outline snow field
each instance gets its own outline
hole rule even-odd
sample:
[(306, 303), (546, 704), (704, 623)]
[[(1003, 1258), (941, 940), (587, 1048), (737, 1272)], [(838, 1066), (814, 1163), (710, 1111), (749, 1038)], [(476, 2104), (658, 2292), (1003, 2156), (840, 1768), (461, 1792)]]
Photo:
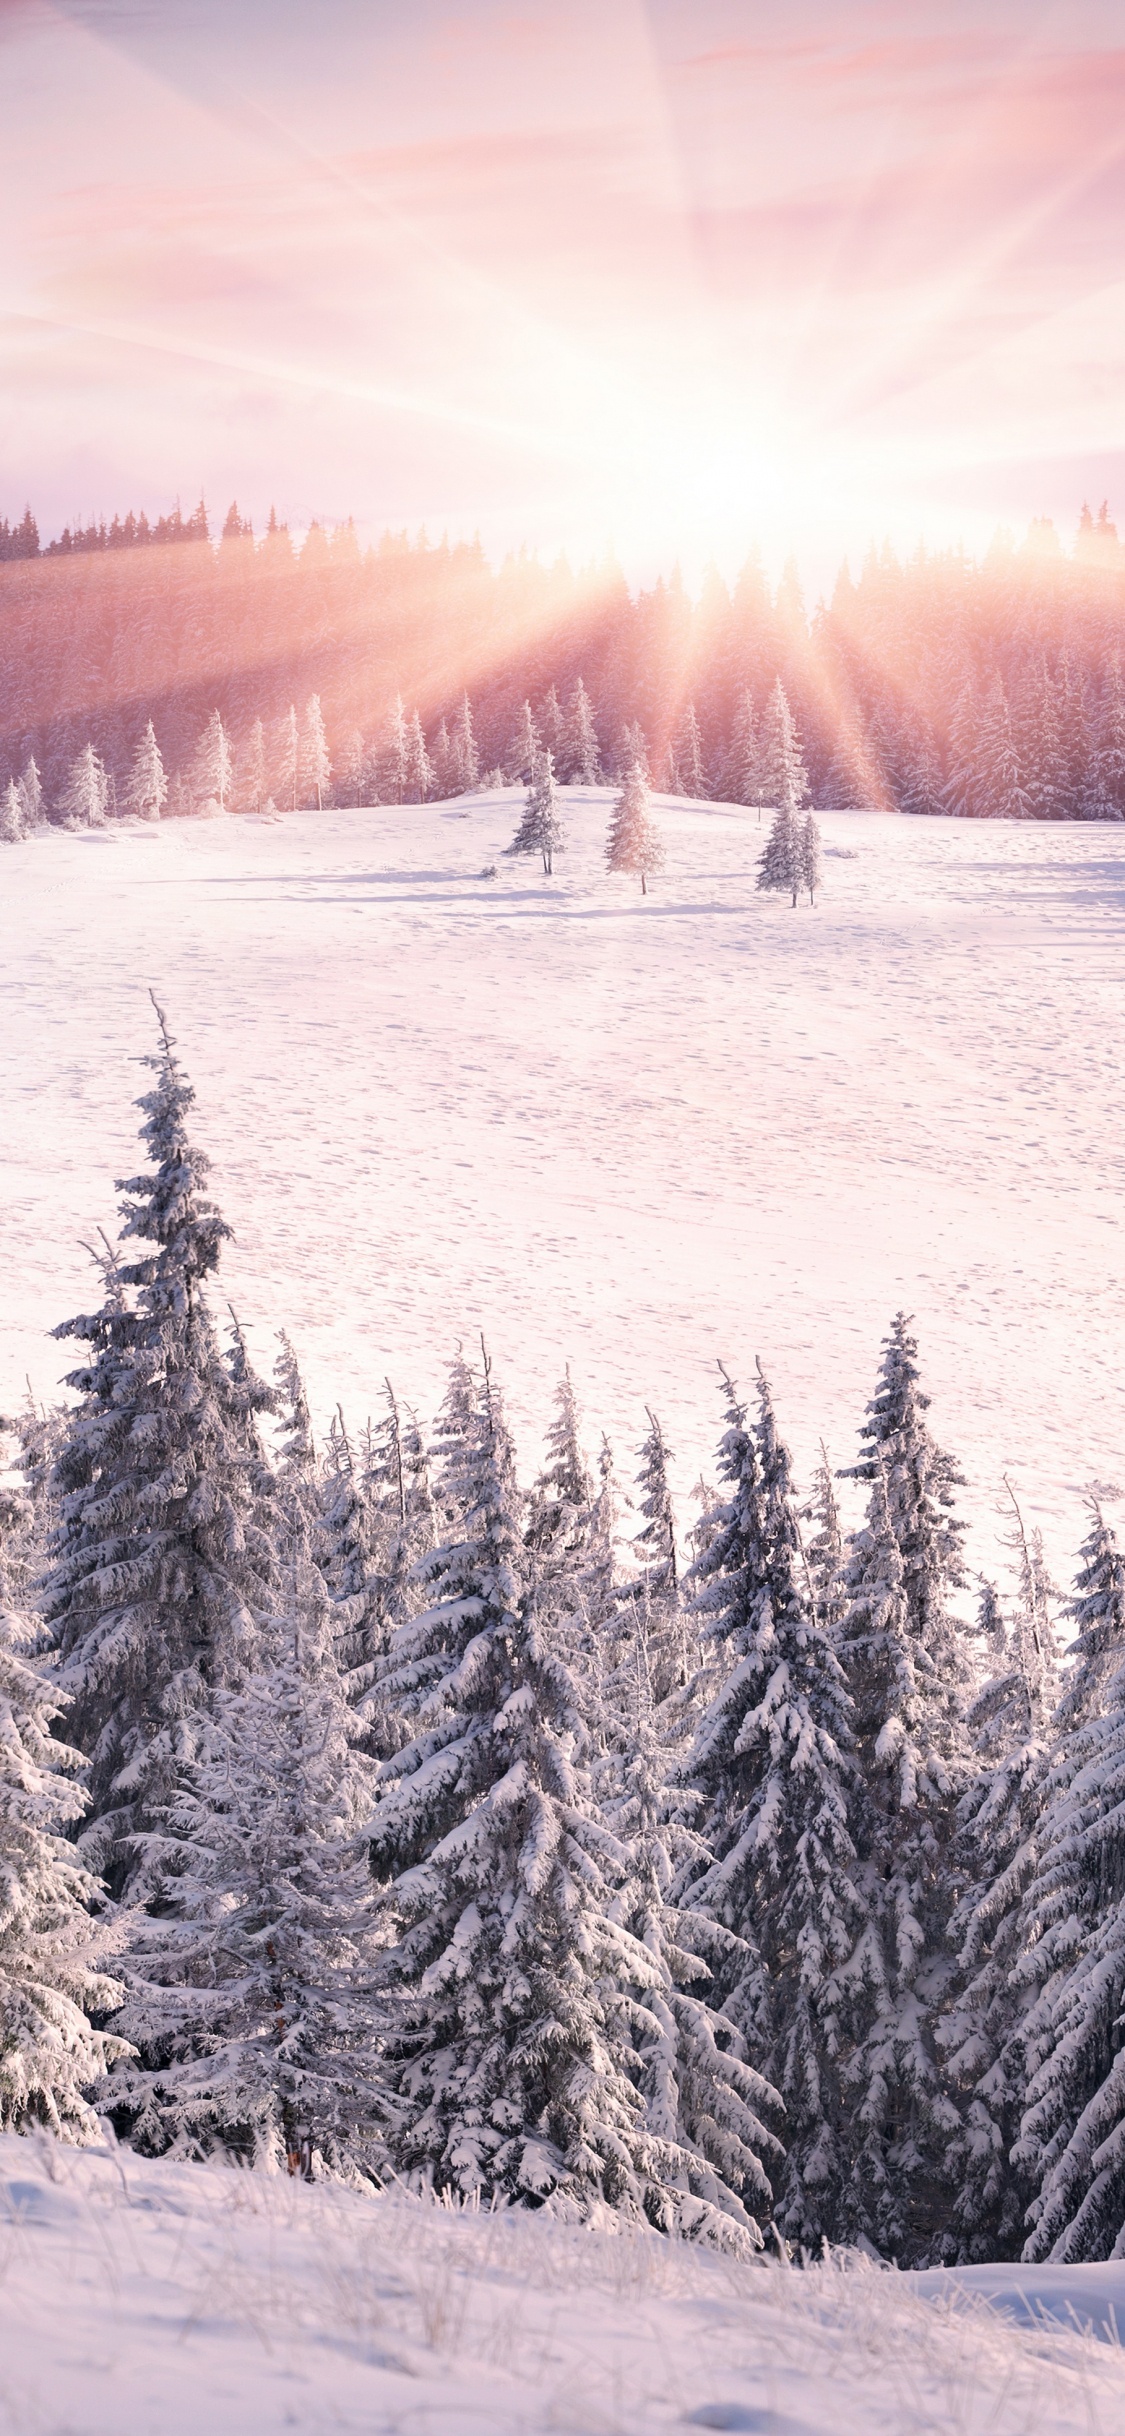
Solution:
[(353, 1424), (375, 1406), (385, 1371), (430, 1420), (454, 1343), (485, 1331), (530, 1473), (558, 1374), (569, 1360), (594, 1446), (605, 1427), (629, 1482), (650, 1402), (678, 1459), (682, 1520), (718, 1437), (717, 1357), (748, 1387), (760, 1353), (803, 1479), (823, 1431), (834, 1462), (850, 1462), (887, 1322), (900, 1303), (914, 1313), (935, 1431), (969, 1474), (970, 1560), (996, 1563), (1001, 1476), (1009, 1470), (1064, 1582), (1082, 1534), (1081, 1487), (1121, 1473), (1120, 1374), (1125, 1298), (1117, 1235), (1125, 1140), (1117, 1078), (1125, 844), (1113, 826), (923, 822), (856, 814), (824, 815), (826, 887), (815, 911), (758, 895), (753, 882), (764, 829), (738, 808), (654, 801), (669, 863), (648, 894), (601, 867), (611, 789), (562, 792), (569, 842), (548, 882), (537, 864), (500, 860), (523, 804), (518, 790), (434, 806), (159, 825), (33, 837), (0, 856), (1, 1410), (32, 1386), (48, 1397), (68, 1360), (45, 1332), (96, 1292), (81, 1241), (116, 1226), (112, 1180), (138, 1166), (133, 1106), (154, 1032), (147, 987), (161, 995), (199, 1098), (195, 1124), (235, 1237), (223, 1283), (266, 1367), (277, 1325), (293, 1334), (322, 1425), (339, 1395)]
[[(581, 2233), (525, 2214), (459, 2215), (396, 2195), (374, 2197), (216, 2167), (182, 2167), (10, 2137), (0, 2140), (0, 2428), (9, 2436), (273, 2436), (284, 2431), (356, 2430), (370, 2436), (659, 2436), (685, 2427), (753, 2431), (765, 2436), (1005, 2436), (1114, 2436), (1125, 2408), (1125, 2363), (1116, 2341), (1098, 2341), (1041, 2313), (1024, 2270), (986, 2271), (1029, 2294), (1022, 2325), (970, 2293), (972, 2277), (900, 2276), (855, 2263), (797, 2272), (766, 2264), (738, 2266), (661, 2239)], [(1075, 2292), (1086, 2274), (1125, 2305), (1125, 2269), (1069, 2270)]]

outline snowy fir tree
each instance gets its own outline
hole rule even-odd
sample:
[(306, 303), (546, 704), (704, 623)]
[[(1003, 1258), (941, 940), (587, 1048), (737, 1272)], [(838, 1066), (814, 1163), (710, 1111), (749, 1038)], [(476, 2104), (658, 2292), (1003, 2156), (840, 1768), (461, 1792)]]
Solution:
[(109, 808), (109, 785), (105, 766), (89, 742), (71, 763), (66, 781), (57, 801), (57, 815), (65, 827), (78, 830), (105, 826)]
[(236, 764), (236, 797), (242, 809), (257, 815), (263, 812), (268, 791), (266, 738), (263, 722), (259, 716), (251, 725)]
[(70, 2141), (97, 2139), (99, 2127), (91, 2096), (115, 2060), (129, 2052), (119, 2036), (91, 2026), (90, 2016), (115, 2013), (122, 1989), (107, 1973), (115, 1939), (92, 1915), (100, 1892), (76, 1856), (70, 1836), (85, 1807), (81, 1755), (60, 1737), (66, 1711), (30, 1600), (30, 1516), (23, 1501), (0, 1481), (0, 2131), (43, 2127)]
[(898, 1312), (884, 1345), (879, 1381), (859, 1433), (865, 1448), (858, 1463), (840, 1476), (874, 1484), (881, 1473), (901, 1562), (910, 1627), (943, 1677), (952, 1719), (972, 1679), (972, 1660), (965, 1632), (953, 1612), (951, 1597), (963, 1579), (962, 1541), (965, 1527), (954, 1513), (954, 1491), (965, 1483), (953, 1460), (935, 1443), (926, 1418), (931, 1399), (919, 1387), (918, 1351), (908, 1316)]
[(758, 782), (761, 789), (760, 802), (777, 809), (788, 807), (795, 816), (809, 800), (809, 784), (799, 737), (785, 690), (779, 677), (775, 682), (763, 715), (758, 743)]
[(1121, 2033), (1125, 2004), (1125, 1559), (1095, 1497), (1071, 1609), (1076, 1631), (1057, 1719), (1058, 1737), (1047, 1776), (1038, 1863), (1026, 1906), (1026, 1977), (1036, 1995), (1023, 2029), (1029, 2079), (1015, 2160), (1033, 2189), (1024, 2257), (1074, 2263), (1125, 2255), (1125, 2053)]
[(509, 746), (505, 765), (507, 777), (516, 783), (528, 784), (532, 779), (543, 747), (538, 728), (529, 701), (524, 700)]
[(6, 788), (0, 796), (0, 842), (17, 843), (25, 834), (22, 799), (15, 780), (9, 780)]
[(1021, 784), (1009, 708), (1001, 676), (998, 671), (993, 678), (982, 707), (975, 749), (975, 793), (971, 809), (976, 817), (1007, 819), (1023, 818), (1028, 806)]
[(728, 801), (750, 807), (762, 801), (757, 728), (752, 692), (745, 688), (740, 695), (734, 718), (723, 776), (724, 791)]
[(798, 815), (788, 803), (783, 803), (776, 812), (758, 867), (756, 885), (759, 890), (788, 894), (795, 909), (804, 876), (803, 825)]
[(470, 699), (466, 691), (463, 696), (450, 730), (450, 747), (453, 783), (452, 791), (460, 794), (473, 792), (480, 782), (480, 756), (475, 737)]
[[(600, 747), (591, 704), (581, 677), (576, 680), (568, 705), (560, 757), (560, 766), (565, 784), (596, 785), (601, 777)], [(544, 744), (550, 750), (550, 738), (544, 733)]]
[(168, 796), (168, 782), (151, 718), (136, 748), (126, 787), (124, 800), (126, 807), (135, 817), (151, 821), (159, 820)]
[(149, 1911), (135, 1916), (122, 1967), (128, 1995), (117, 2021), (138, 2051), (138, 2061), (118, 2066), (108, 2092), (108, 2106), (135, 2146), (149, 2153), (201, 2157), (218, 2150), (274, 2162), (311, 2177), (319, 2160), (335, 2171), (373, 2173), (381, 2157), (385, 2103), (379, 2086), (375, 1983), (380, 1937), (364, 1832), (373, 1801), (372, 1766), (355, 1752), (356, 1725), (335, 1665), (327, 1597), (305, 1537), (298, 1536), (281, 1568), (275, 1612), (259, 1625), (252, 1662), (238, 1685), (213, 1692), (205, 1730), (143, 1840), (145, 1874), (154, 1894)]
[(701, 801), (710, 794), (706, 779), (702, 738), (695, 703), (688, 701), (669, 751), (669, 785), (671, 793)]
[(547, 750), (540, 759), (529, 788), (521, 821), (511, 845), (506, 851), (511, 855), (541, 853), (545, 876), (553, 874), (553, 856), (566, 842), (561, 818), (552, 755)]
[(614, 1907), (653, 1968), (649, 1981), (629, 1989), (636, 2074), (650, 2130), (673, 2155), (678, 2199), (676, 2231), (741, 2255), (762, 2248), (762, 2224), (773, 2217), (773, 2184), (782, 2170), (783, 2152), (775, 2130), (782, 2109), (777, 2091), (746, 2062), (745, 2043), (728, 2014), (717, 2012), (710, 2001), (716, 1962), (730, 1980), (753, 1959), (741, 1940), (682, 1893), (684, 1883), (705, 1870), (713, 1857), (690, 1820), (698, 1797), (670, 1778), (678, 1747), (662, 1740), (642, 1638), (633, 1633), (625, 1655), (621, 1756), (607, 1812), (609, 1824), (628, 1854), (628, 1881)]
[(823, 1441), (819, 1442), (820, 1462), (814, 1471), (811, 1495), (801, 1511), (801, 1519), (812, 1531), (806, 1535), (803, 1552), (814, 1616), (834, 1642), (845, 1607), (843, 1581), (845, 1565), (844, 1539), (832, 1467)]
[(552, 683), (540, 702), (536, 714), (542, 749), (552, 754), (556, 768), (563, 766), (566, 721), (561, 707), (556, 686)]
[(136, 1835), (148, 1826), (192, 1751), (214, 1689), (235, 1682), (253, 1645), (256, 1615), (267, 1598), (274, 1556), (261, 1508), (261, 1460), (249, 1422), (271, 1399), (251, 1376), (237, 1378), (223, 1361), (205, 1295), (229, 1230), (204, 1190), (208, 1162), (190, 1143), (185, 1124), (194, 1098), (161, 1015), (154, 1088), (140, 1101), (151, 1168), (122, 1186), (122, 1249), (139, 1248), (132, 1261), (106, 1257), (104, 1301), (97, 1313), (67, 1322), (55, 1333), (85, 1341), (89, 1358), (67, 1381), (78, 1395), (56, 1460), (54, 1483), (58, 1507), (44, 1609), (58, 1651), (71, 1737), (90, 1760), (90, 1810), (80, 1846), (115, 1891), (136, 1894), (145, 1873)]
[(639, 1569), (622, 1591), (634, 1614), (634, 1630), (643, 1642), (649, 1679), (658, 1703), (687, 1688), (698, 1666), (698, 1640), (681, 1597), (675, 1520), (669, 1474), (672, 1458), (657, 1416), (646, 1407), (649, 1428), (641, 1448), (635, 1502), (643, 1522), (631, 1545)]
[(808, 891), (810, 905), (815, 904), (816, 892), (822, 880), (822, 847), (821, 834), (813, 813), (809, 810), (799, 827), (799, 851), (802, 888)]
[(609, 1914), (620, 1849), (594, 1816), (582, 1765), (582, 1716), (570, 1674), (539, 1632), (508, 1436), (488, 1369), (468, 1402), (464, 1369), (455, 1373), (445, 1415), (446, 1463), (437, 1494), (457, 1529), (424, 1564), (434, 1603), (399, 1635), (402, 1660), (421, 1688), (417, 1731), (404, 1750), (385, 1763), (371, 1830), (373, 1860), (397, 1936), (384, 1965), (389, 2016), (383, 2064), (394, 2106), (387, 2142), (395, 2169), (416, 2186), (475, 2199), (518, 2201), (576, 2220), (676, 2223), (677, 2203), (633, 2081), (623, 1978), (655, 1979), (640, 1946)]
[(727, 1425), (718, 1454), (724, 1494), (692, 1578), (701, 1637), (714, 1648), (720, 1682), (703, 1716), (683, 1774), (703, 1797), (699, 1826), (716, 1858), (693, 1888), (693, 1901), (742, 1938), (752, 1957), (728, 1992), (727, 2010), (740, 2022), (754, 2057), (784, 2099), (786, 2159), (779, 2177), (778, 2220), (789, 2237), (812, 2244), (834, 2233), (850, 2178), (851, 2138), (841, 2071), (841, 1980), (866, 1926), (848, 1820), (855, 1783), (850, 1705), (838, 1659), (809, 1599), (787, 1451), (778, 1437), (768, 1385), (759, 1371), (759, 1418), (753, 1429), (726, 1373)]
[(319, 810), (323, 808), (331, 774), (331, 764), (320, 696), (313, 692), (306, 703), (300, 739), (300, 788), (304, 801)]
[(18, 782), (25, 831), (30, 831), (38, 827), (43, 818), (43, 791), (39, 769), (34, 756), (30, 754)]
[(404, 785), (404, 800), (422, 803), (428, 800), (434, 789), (435, 779), (434, 766), (429, 755), (419, 715), (416, 709), (412, 714), (407, 728)]
[(291, 704), (277, 726), (274, 755), (274, 785), (279, 803), (284, 810), (297, 811), (300, 773), (300, 735), (298, 717), (295, 705)]
[(191, 779), (192, 791), (197, 808), (213, 807), (224, 814), (229, 806), (233, 777), (233, 757), (230, 739), (220, 713), (216, 708), (211, 714), (199, 740), (192, 766)]
[(640, 875), (642, 894), (647, 893), (647, 876), (660, 870), (665, 860), (663, 844), (652, 818), (650, 794), (639, 763), (634, 761), (625, 777), (621, 792), (614, 803), (606, 847), (606, 862), (608, 870)]

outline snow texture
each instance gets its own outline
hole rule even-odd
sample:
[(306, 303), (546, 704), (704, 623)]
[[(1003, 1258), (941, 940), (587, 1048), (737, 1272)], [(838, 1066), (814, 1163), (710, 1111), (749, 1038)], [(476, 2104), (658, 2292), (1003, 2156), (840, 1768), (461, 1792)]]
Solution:
[(663, 2436), (688, 2428), (754, 2431), (769, 2436), (1029, 2436), (1113, 2436), (1125, 2411), (1125, 2362), (1112, 2334), (1125, 2319), (1125, 2266), (896, 2275), (855, 2260), (802, 2272), (711, 2257), (656, 2235), (597, 2236), (516, 2213), (456, 2213), (397, 2194), (379, 2197), (223, 2167), (157, 2165), (120, 2151), (62, 2150), (48, 2139), (0, 2138), (0, 2432), (15, 2436), (282, 2436), (285, 2430), (401, 2436)]
[[(655, 799), (669, 867), (648, 893), (603, 869), (613, 790), (572, 788), (564, 796), (568, 843), (553, 878), (501, 858), (519, 811), (513, 791), (443, 804), (41, 833), (5, 847), (0, 885), (0, 1211), (0, 1411), (53, 1390), (64, 1364), (46, 1332), (93, 1292), (84, 1243), (114, 1218), (113, 1178), (135, 1167), (135, 1109), (157, 988), (197, 1091), (195, 1126), (234, 1232), (223, 1282), (267, 1374), (276, 1325), (292, 1334), (322, 1431), (339, 1396), (354, 1430), (379, 1406), (385, 1372), (424, 1417), (436, 1412), (452, 1347), (484, 1327), (528, 1473), (567, 1360), (593, 1433), (608, 1429), (625, 1476), (650, 1402), (678, 1456), (677, 1495), (713, 1466), (716, 1358), (745, 1380), (762, 1356), (801, 1484), (809, 1482), (822, 1433), (834, 1463), (849, 1463), (891, 1314), (912, 1312), (938, 1436), (966, 1471), (970, 1564), (1004, 1567), (997, 1503), (1009, 1471), (1057, 1580), (1068, 1581), (1084, 1530), (1083, 1486), (1117, 1479), (1125, 1286), (1117, 1240), (1125, 1136), (1117, 1071), (1125, 845), (1114, 828), (823, 815), (826, 885), (814, 910), (755, 890), (768, 813)], [(843, 1485), (844, 1522), (859, 1519), (862, 1491)]]

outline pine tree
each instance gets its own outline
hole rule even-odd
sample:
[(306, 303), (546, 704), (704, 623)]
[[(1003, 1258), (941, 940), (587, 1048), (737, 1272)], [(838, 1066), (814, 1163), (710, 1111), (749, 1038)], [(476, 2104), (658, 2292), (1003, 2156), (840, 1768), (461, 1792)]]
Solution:
[(480, 776), (480, 756), (475, 739), (470, 699), (465, 691), (451, 731), (450, 742), (455, 792), (461, 794), (473, 792), (478, 787)]
[(273, 1401), (251, 1376), (237, 1381), (223, 1363), (204, 1293), (229, 1230), (204, 1190), (208, 1165), (185, 1132), (193, 1098), (162, 1016), (155, 1088), (140, 1101), (152, 1169), (122, 1185), (123, 1241), (143, 1247), (131, 1263), (105, 1258), (105, 1296), (99, 1312), (64, 1323), (55, 1333), (87, 1342), (89, 1359), (67, 1379), (78, 1395), (55, 1465), (53, 1489), (59, 1505), (44, 1606), (69, 1701), (68, 1731), (90, 1761), (90, 1813), (79, 1846), (116, 1892), (136, 1893), (144, 1872), (133, 1836), (150, 1825), (191, 1752), (214, 1689), (235, 1682), (253, 1646), (256, 1615), (268, 1597), (273, 1558), (261, 1515), (261, 1463), (246, 1421)]
[(794, 810), (786, 803), (776, 812), (764, 850), (759, 861), (756, 885), (759, 890), (790, 894), (792, 906), (796, 909), (800, 887), (804, 882), (804, 854), (803, 825)]
[(428, 800), (434, 788), (434, 769), (427, 750), (425, 738), (418, 712), (414, 710), (407, 728), (404, 800), (423, 803)]
[(811, 1497), (801, 1512), (802, 1521), (813, 1524), (813, 1536), (806, 1541), (804, 1551), (812, 1608), (817, 1621), (834, 1646), (844, 1610), (843, 1576), (845, 1568), (844, 1541), (832, 1469), (823, 1440), (819, 1443), (821, 1460), (814, 1473)]
[(640, 1451), (636, 1505), (644, 1520), (631, 1545), (641, 1568), (623, 1592), (633, 1612), (645, 1653), (648, 1674), (656, 1700), (661, 1703), (688, 1686), (698, 1666), (698, 1642), (681, 1597), (675, 1520), (669, 1475), (672, 1457), (656, 1415), (646, 1407), (649, 1429)]
[(623, 724), (614, 761), (615, 772), (620, 781), (625, 781), (635, 762), (639, 767), (646, 783), (651, 783), (651, 772), (647, 740), (643, 728), (637, 720)]
[(759, 741), (759, 781), (762, 804), (778, 809), (788, 808), (795, 816), (809, 800), (809, 785), (799, 737), (788, 700), (779, 677), (775, 682), (764, 713)]
[(18, 784), (24, 827), (29, 831), (37, 828), (43, 818), (43, 794), (40, 774), (34, 755), (29, 755)]
[(1091, 1498), (1091, 1517), (1070, 1612), (1077, 1628), (1056, 1724), (1057, 1740), (1046, 1782), (1038, 1864), (1026, 1907), (1024, 1977), (1037, 1994), (1022, 2031), (1029, 2077), (1015, 2158), (1034, 2190), (1024, 2257), (1074, 2262), (1120, 2256), (1125, 2218), (1125, 2049), (1120, 2042), (1125, 1983), (1125, 1561), (1096, 1498)]
[(769, 1388), (759, 1368), (759, 1417), (754, 1431), (726, 1373), (727, 1426), (719, 1451), (720, 1477), (729, 1487), (692, 1576), (702, 1636), (713, 1644), (723, 1677), (702, 1719), (685, 1773), (704, 1797), (700, 1826), (717, 1859), (693, 1888), (693, 1900), (741, 1937), (753, 1956), (727, 2001), (786, 2106), (786, 2156), (777, 2215), (787, 2234), (807, 2244), (834, 2234), (848, 2179), (850, 2143), (840, 2065), (842, 1976), (865, 1926), (847, 1814), (855, 1781), (850, 1706), (839, 1662), (809, 1600), (787, 1450), (778, 1438)]
[(799, 828), (799, 847), (802, 887), (808, 889), (810, 905), (815, 903), (816, 891), (822, 881), (822, 845), (821, 834), (813, 813), (809, 810)]
[(57, 804), (58, 814), (64, 826), (76, 830), (105, 826), (109, 803), (108, 777), (104, 765), (89, 742), (71, 763), (66, 782)]
[(152, 821), (159, 820), (168, 794), (168, 783), (151, 718), (136, 749), (125, 792), (126, 806), (136, 817)]
[(409, 778), (409, 751), (408, 726), (402, 698), (398, 693), (391, 705), (379, 754), (379, 795), (382, 802), (393, 805), (405, 802)]
[(278, 726), (274, 759), (274, 778), (278, 798), (285, 809), (295, 812), (297, 808), (300, 767), (300, 741), (298, 717), (295, 706), (291, 704)]
[(89, 2015), (115, 2012), (122, 1989), (101, 1967), (113, 1950), (113, 1934), (90, 1916), (100, 1890), (76, 1858), (70, 1836), (85, 1807), (81, 1757), (57, 1732), (66, 1711), (43, 1648), (44, 1635), (28, 1604), (34, 1552), (29, 1507), (0, 1481), (0, 2132), (44, 2126), (66, 2140), (82, 2142), (98, 2137), (98, 2121), (88, 2094), (127, 2047), (117, 2035), (92, 2028)]
[(976, 817), (1006, 819), (1026, 818), (1027, 802), (1021, 784), (1010, 714), (1001, 676), (998, 671), (993, 677), (983, 704), (976, 741), (974, 798), (972, 808)]
[(757, 726), (752, 692), (747, 688), (740, 695), (734, 719), (724, 775), (724, 787), (728, 801), (749, 807), (761, 801)]
[(18, 842), (24, 834), (23, 807), (19, 790), (14, 780), (10, 780), (0, 800), (0, 842), (13, 843)]
[(711, 794), (706, 779), (701, 731), (694, 702), (689, 701), (684, 711), (671, 748), (669, 758), (670, 792), (694, 800), (703, 800)]
[[(581, 677), (576, 680), (568, 706), (561, 750), (560, 765), (566, 784), (597, 785), (601, 774), (600, 749), (592, 708)], [(550, 749), (550, 739), (544, 732), (544, 744)]]
[(1125, 819), (1125, 685), (1120, 658), (1115, 654), (1104, 670), (1098, 705), (1093, 747), (1091, 778), (1091, 796), (1101, 818)]
[(916, 1342), (910, 1334), (911, 1320), (900, 1311), (884, 1344), (880, 1377), (859, 1434), (867, 1447), (859, 1462), (840, 1475), (874, 1485), (881, 1473), (902, 1566), (910, 1629), (923, 1644), (944, 1682), (952, 1719), (973, 1674), (963, 1629), (952, 1615), (949, 1599), (964, 1577), (961, 1544), (965, 1526), (953, 1516), (954, 1490), (965, 1483), (951, 1458), (936, 1445), (925, 1418), (931, 1399), (920, 1389)]
[(129, 1992), (119, 2020), (140, 2053), (137, 2064), (119, 2066), (110, 2084), (110, 2105), (137, 2148), (200, 2158), (218, 2149), (281, 2163), (311, 2179), (318, 2156), (334, 2171), (374, 2171), (380, 2156), (384, 2102), (379, 2088), (374, 1991), (379, 1935), (364, 1832), (373, 1797), (372, 1768), (355, 1751), (357, 1729), (335, 1667), (325, 1590), (299, 1528), (282, 1565), (277, 1610), (261, 1625), (254, 1664), (241, 1683), (213, 1693), (205, 1731), (145, 1839), (146, 1874), (156, 1896), (151, 1912), (136, 1917), (123, 1967)]
[(542, 856), (544, 873), (549, 877), (553, 872), (553, 854), (565, 845), (565, 833), (560, 816), (558, 791), (556, 786), (552, 756), (548, 750), (541, 758), (529, 789), (522, 817), (515, 836), (507, 851), (509, 855), (539, 852)]
[(642, 894), (647, 894), (647, 876), (663, 868), (665, 858), (663, 844), (651, 816), (651, 799), (640, 764), (635, 760), (625, 778), (622, 790), (613, 807), (606, 847), (606, 861), (608, 870), (640, 874)]
[(524, 701), (508, 750), (505, 766), (507, 776), (516, 783), (528, 783), (533, 777), (542, 749), (540, 734), (529, 701)]
[(248, 733), (238, 769), (238, 794), (244, 809), (259, 816), (265, 808), (267, 792), (267, 765), (265, 731), (261, 717), (255, 719)]
[(197, 807), (213, 807), (223, 814), (227, 809), (232, 787), (233, 761), (230, 740), (218, 709), (212, 712), (197, 746), (192, 769), (192, 791)]
[(318, 810), (322, 810), (331, 772), (331, 766), (320, 696), (314, 692), (306, 703), (300, 743), (300, 786), (307, 802), (314, 800)]
[(458, 1366), (444, 1414), (446, 1461), (437, 1496), (455, 1531), (425, 1563), (434, 1604), (399, 1636), (401, 1659), (422, 1693), (414, 1739), (386, 1765), (372, 1824), (372, 1857), (398, 1937), (383, 1966), (390, 2014), (384, 2062), (395, 2110), (387, 2138), (394, 2168), (417, 2186), (474, 2199), (546, 2206), (571, 2220), (605, 2217), (673, 2225), (677, 2209), (632, 2081), (623, 1976), (653, 1979), (642, 1950), (609, 1915), (619, 1850), (593, 1818), (584, 1768), (582, 1715), (570, 1674), (538, 1630), (508, 1435), (488, 1371), (477, 1389)]
[(537, 721), (543, 751), (552, 754), (556, 768), (564, 767), (566, 724), (560, 705), (556, 688), (552, 684), (539, 706)]

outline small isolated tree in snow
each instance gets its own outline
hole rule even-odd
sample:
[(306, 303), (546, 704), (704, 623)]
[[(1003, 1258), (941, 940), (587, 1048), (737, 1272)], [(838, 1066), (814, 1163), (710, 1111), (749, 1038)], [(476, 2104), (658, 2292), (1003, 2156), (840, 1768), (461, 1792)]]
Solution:
[(159, 820), (168, 794), (168, 782), (151, 718), (136, 748), (125, 790), (126, 806), (136, 817), (152, 821)]
[(18, 783), (25, 829), (30, 830), (38, 826), (43, 816), (43, 795), (40, 774), (35, 758), (32, 754), (27, 761)]
[(227, 810), (231, 794), (233, 761), (230, 739), (219, 712), (215, 710), (211, 715), (198, 744), (192, 767), (192, 789), (197, 805), (214, 805), (221, 813)]
[(63, 790), (58, 800), (57, 809), (64, 826), (75, 830), (104, 826), (110, 801), (107, 771), (92, 745), (88, 743), (72, 762)]
[(301, 790), (310, 803), (314, 801), (318, 810), (322, 810), (331, 772), (331, 766), (320, 696), (314, 692), (306, 702), (300, 747), (300, 768)]
[(651, 798), (640, 764), (635, 760), (625, 778), (622, 790), (614, 805), (606, 849), (606, 863), (610, 870), (639, 875), (643, 894), (647, 892), (647, 875), (661, 870), (665, 859), (663, 843), (651, 817)]
[(20, 1543), (28, 1535), (25, 1503), (0, 1482), (0, 2132), (43, 2126), (70, 2140), (96, 2139), (99, 2125), (88, 2095), (116, 2058), (129, 2052), (121, 2038), (92, 2028), (89, 2015), (113, 2013), (122, 1991), (100, 1968), (114, 1940), (90, 1917), (100, 1889), (81, 1865), (69, 1837), (87, 1802), (81, 1786), (82, 1757), (56, 1734), (65, 1706), (41, 1658), (43, 1632), (25, 1605), (26, 1568)]
[(544, 872), (549, 876), (553, 873), (553, 854), (565, 844), (565, 834), (561, 820), (552, 754), (548, 751), (541, 756), (529, 789), (521, 821), (508, 852), (512, 855), (539, 852), (542, 856)]
[(821, 834), (813, 813), (810, 809), (800, 826), (800, 850), (801, 884), (808, 892), (810, 905), (815, 903), (816, 891), (822, 880), (822, 857)]
[(759, 890), (789, 894), (795, 909), (803, 880), (803, 825), (793, 806), (785, 802), (776, 812), (759, 864), (756, 884)]
[(9, 781), (0, 799), (0, 842), (17, 843), (24, 834), (23, 807), (20, 792), (14, 779)]

